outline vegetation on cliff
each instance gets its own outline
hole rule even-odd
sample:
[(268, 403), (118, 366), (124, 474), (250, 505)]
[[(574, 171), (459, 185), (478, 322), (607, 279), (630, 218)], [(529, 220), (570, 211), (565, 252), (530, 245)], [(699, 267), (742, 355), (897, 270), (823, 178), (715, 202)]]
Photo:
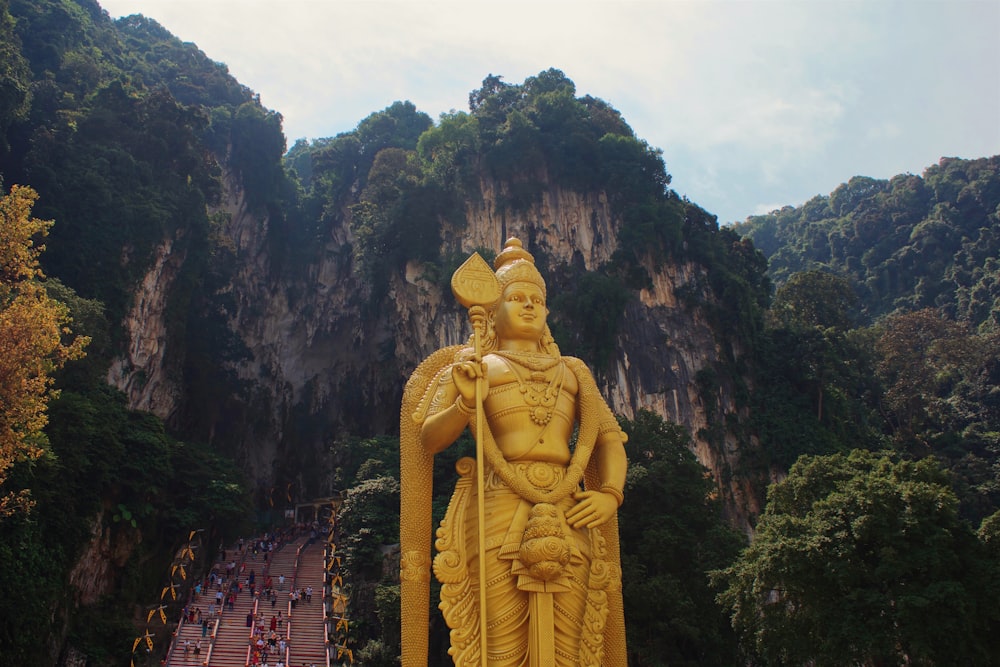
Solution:
[(1000, 223), (1000, 157), (971, 160), (944, 159), (920, 176), (902, 175), (885, 182), (856, 176), (826, 197), (817, 197), (798, 208), (787, 207), (766, 216), (752, 217), (737, 228), (765, 252), (778, 287), (767, 320), (766, 345), (761, 347), (754, 429), (770, 462), (786, 468), (801, 454), (824, 454), (856, 448), (889, 448), (915, 458), (934, 456), (952, 472), (964, 515), (977, 522), (1000, 507), (995, 481), (1000, 459), (1000, 412), (996, 409), (1000, 380), (1000, 302), (997, 233)]
[[(752, 545), (716, 578), (749, 657), (764, 664), (862, 662), (893, 665), (899, 662), (993, 664), (1000, 650), (994, 641), (998, 620), (988, 600), (997, 594), (997, 553), (988, 549), (1000, 512), (1000, 311), (997, 233), (1000, 228), (1000, 157), (971, 160), (943, 159), (920, 176), (901, 175), (885, 181), (855, 176), (826, 197), (749, 219), (737, 228), (766, 253), (777, 288), (756, 355), (749, 430), (759, 439), (758, 460), (747, 459), (748, 469), (791, 469), (785, 481), (772, 487)], [(954, 626), (939, 622), (943, 608), (949, 620), (963, 619)]]
[[(207, 159), (204, 144), (214, 134), (208, 114), (188, 104), (198, 97), (186, 83), (188, 71), (221, 84), (200, 95), (220, 107), (252, 103), (252, 95), (191, 45), (184, 45), (151, 22), (134, 19), (114, 25), (94, 2), (0, 1), (0, 69), (4, 74), (0, 92), (0, 171), (5, 189), (3, 231), (7, 260), (31, 259), (19, 269), (10, 262), (0, 279), (10, 345), (4, 345), (5, 375), (28, 400), (4, 395), (5, 413), (20, 412), (4, 425), (27, 449), (4, 465), (3, 496), (29, 491), (33, 508), (0, 521), (0, 585), (6, 592), (0, 604), (0, 651), (6, 661), (48, 665), (70, 644), (99, 664), (121, 664), (134, 633), (130, 603), (147, 604), (162, 582), (176, 545), (194, 528), (238, 530), (250, 510), (244, 483), (235, 464), (204, 445), (168, 434), (160, 419), (127, 409), (125, 397), (106, 384), (107, 367), (121, 345), (120, 324), (138, 281), (151, 263), (154, 245), (171, 236), (206, 265), (211, 231), (205, 205), (219, 195), (218, 168)], [(125, 605), (82, 598), (67, 582), (96, 534), (109, 546), (99, 557), (114, 560), (115, 580), (93, 584)], [(182, 311), (197, 289), (173, 299)], [(79, 354), (88, 337), (87, 357), (59, 367)], [(60, 328), (69, 322), (75, 337)], [(38, 262), (49, 279), (42, 282)]]
[[(288, 442), (329, 435), (312, 405), (326, 400), (319, 388), (278, 407), (262, 403), (250, 379), (234, 374), (232, 363), (248, 354), (229, 326), (234, 313), (255, 311), (229, 289), (240, 266), (221, 203), (235, 189), (266, 227), (265, 268), (288, 303), (305, 301), (320, 257), (337, 252), (354, 272), (345, 308), (385, 318), (393, 279), (418, 262), (430, 284), (445, 284), (456, 264), (467, 203), (495, 190), (499, 214), (524, 213), (553, 190), (604, 196), (619, 227), (617, 254), (593, 271), (537, 254), (551, 287), (551, 325), (564, 352), (585, 358), (601, 375), (614, 359), (625, 313), (659, 267), (693, 265), (695, 280), (678, 294), (681, 308), (711, 322), (720, 358), (695, 379), (710, 424), (697, 438), (719, 450), (739, 448), (739, 464), (712, 482), (690, 452), (691, 434), (644, 411), (627, 424), (632, 465), (621, 520), (630, 652), (636, 664), (786, 664), (793, 661), (829, 664), (838, 650), (869, 661), (904, 659), (944, 664), (948, 644), (961, 641), (970, 664), (995, 658), (997, 620), (981, 603), (997, 593), (1000, 451), (1000, 290), (998, 286), (1000, 158), (946, 159), (920, 176), (853, 178), (829, 195), (724, 229), (709, 212), (673, 193), (662, 153), (641, 140), (607, 102), (578, 92), (566, 74), (551, 68), (516, 85), (491, 74), (470, 94), (469, 108), (432, 119), (408, 102), (396, 102), (335, 137), (285, 146), (280, 117), (217, 63), (143, 16), (110, 21), (93, 0), (0, 0), (0, 171), (9, 202), (35, 189), (34, 215), (53, 221), (40, 262), (48, 278), (19, 285), (3, 275), (5, 294), (35, 295), (58, 326), (72, 318), (73, 334), (92, 338), (87, 357), (55, 370), (80, 347), (68, 337), (34, 357), (62, 392), (49, 403), (47, 428), (21, 431), (32, 457), (3, 459), (1, 495), (30, 488), (35, 508), (0, 522), (0, 654), (27, 664), (45, 664), (67, 644), (83, 649), (95, 664), (120, 664), (130, 638), (129, 609), (102, 607), (102, 632), (86, 632), (84, 621), (96, 608), (73, 600), (67, 578), (94, 532), (119, 540), (121, 561), (113, 593), (139, 605), (154, 595), (172, 549), (193, 526), (236, 525), (250, 510), (236, 462), (239, 440), (218, 425), (255, 432), (268, 411), (289, 414)], [(394, 424), (377, 423), (363, 396), (345, 391), (343, 424), (329, 467), (350, 498), (353, 572), (374, 584), (358, 640), (376, 640), (391, 655), (394, 590), (372, 559), (394, 532)], [(165, 241), (180, 259), (168, 299), (167, 365), (183, 395), (169, 425), (127, 408), (125, 397), (106, 386), (107, 369), (125, 341), (121, 323)], [(723, 524), (716, 488), (732, 484), (756, 494), (791, 470), (785, 483), (773, 487), (754, 544), (738, 558), (739, 542)], [(818, 642), (808, 633), (845, 599), (856, 601), (858, 619), (888, 607), (896, 626), (840, 626)], [(928, 607), (962, 602), (949, 626), (910, 641)], [(288, 458), (278, 474), (312, 480), (322, 472)], [(379, 346), (378, 373), (399, 377), (390, 341)], [(735, 410), (719, 404), (722, 386), (735, 390)], [(847, 558), (851, 581), (827, 579)], [(453, 476), (442, 456), (438, 490)], [(352, 240), (335, 247), (330, 238), (346, 228)], [(772, 556), (787, 568), (775, 576)]]
[(1000, 649), (994, 631), (1000, 618), (995, 603), (997, 565), (968, 523), (959, 518), (958, 503), (944, 471), (930, 459), (910, 461), (858, 450), (846, 455), (802, 457), (792, 467), (786, 479), (770, 487), (767, 511), (762, 515), (753, 543), (732, 565), (714, 575), (724, 589), (719, 599), (733, 610), (733, 620), (747, 651), (763, 664), (867, 664), (992, 665)]
[[(86, 618), (72, 613), (81, 594), (66, 587), (69, 576), (83, 554), (83, 546), (97, 534), (108, 547), (97, 557), (111, 559), (122, 572), (116, 599), (148, 603), (150, 591), (158, 586), (179, 538), (193, 527), (235, 528), (249, 512), (242, 480), (233, 465), (208, 448), (171, 437), (157, 417), (127, 409), (124, 397), (104, 381), (110, 326), (98, 301), (83, 299), (54, 279), (44, 280), (37, 263), (43, 247), (35, 244), (51, 224), (30, 217), (35, 193), (20, 185), (0, 200), (0, 347), (4, 352), (0, 365), (3, 438), (0, 484), (4, 499), (0, 530), (0, 584), (7, 592), (0, 601), (0, 641), (5, 659), (43, 665), (52, 651), (51, 637), (39, 632), (40, 623), (59, 621), (59, 633), (69, 633), (75, 647), (107, 664), (114, 664), (133, 633), (128, 606), (102, 608), (101, 632), (95, 633)], [(84, 344), (91, 342), (92, 356), (82, 360)], [(88, 600), (91, 611), (100, 600)]]
[(859, 312), (865, 324), (898, 310), (910, 311), (939, 307), (945, 315), (986, 331), (1000, 328), (1000, 236), (996, 227), (1000, 199), (1000, 156), (970, 160), (943, 158), (920, 175), (902, 174), (886, 180), (855, 176), (826, 196), (817, 196), (799, 207), (787, 207), (763, 216), (753, 216), (735, 228), (768, 257), (769, 274), (780, 285), (796, 273), (818, 270), (839, 275), (849, 282), (859, 298)]
[(637, 137), (614, 108), (590, 96), (577, 97), (575, 86), (560, 70), (551, 69), (513, 85), (492, 74), (470, 96), (470, 111), (445, 113), (436, 124), (409, 103), (397, 103), (363, 120), (356, 130), (328, 139), (297, 143), (287, 155), (287, 164), (304, 191), (300, 228), (328, 228), (337, 217), (348, 215), (356, 240), (352, 247), (356, 267), (371, 285), (371, 299), (384, 298), (387, 277), (401, 273), (412, 259), (424, 264), (428, 273), (448, 279), (458, 245), (451, 234), (464, 228), (465, 200), (482, 197), (482, 182), (491, 182), (502, 194), (496, 212), (525, 210), (538, 203), (548, 188), (604, 194), (621, 223), (616, 254), (610, 263), (587, 273), (574, 266), (557, 266), (541, 254), (537, 259), (559, 298), (551, 303), (553, 326), (565, 351), (583, 357), (601, 370), (609, 360), (627, 300), (650, 282), (645, 265), (661, 266), (668, 261), (693, 261), (707, 268), (712, 312), (720, 324), (731, 326), (738, 332), (752, 332), (768, 290), (764, 261), (733, 231), (719, 227), (716, 218), (673, 192), (661, 153)]
[[(89, 338), (72, 335), (67, 325), (70, 321), (67, 306), (47, 293), (38, 258), (44, 247), (36, 244), (47, 232), (52, 223), (31, 217), (32, 206), (38, 195), (29, 188), (19, 185), (0, 199), (0, 488), (4, 488), (11, 468), (16, 464), (25, 464), (42, 457), (47, 440), (44, 429), (48, 421), (47, 409), (51, 399), (59, 394), (53, 389), (53, 374), (69, 361), (81, 357)], [(13, 488), (0, 497), (0, 520), (15, 513), (28, 511), (32, 504), (29, 488)]]

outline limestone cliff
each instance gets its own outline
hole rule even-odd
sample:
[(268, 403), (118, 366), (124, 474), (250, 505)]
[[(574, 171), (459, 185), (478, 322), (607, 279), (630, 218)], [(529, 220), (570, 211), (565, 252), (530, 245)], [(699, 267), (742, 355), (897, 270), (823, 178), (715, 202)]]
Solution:
[(97, 604), (102, 597), (113, 593), (118, 574), (132, 555), (133, 551), (142, 540), (141, 533), (137, 530), (114, 530), (108, 526), (103, 511), (92, 520), (90, 538), (69, 576), (69, 582), (79, 605), (90, 606)]
[(131, 408), (151, 412), (164, 419), (168, 419), (175, 408), (181, 389), (168, 377), (169, 370), (164, 362), (167, 341), (166, 326), (166, 306), (172, 287), (186, 254), (183, 250), (175, 250), (174, 239), (168, 237), (155, 250), (151, 268), (146, 273), (134, 294), (132, 305), (122, 324), (127, 334), (127, 346), (124, 353), (113, 361), (108, 373), (109, 382), (128, 393)]
[[(224, 243), (235, 259), (227, 284), (215, 295), (219, 314), (244, 354), (219, 364), (218, 373), (233, 376), (232, 395), (211, 397), (212, 405), (187, 401), (180, 373), (170, 369), (163, 331), (167, 328), (164, 291), (169, 289), (175, 266), (185, 258), (172, 255), (172, 242), (166, 239), (136, 297), (126, 327), (130, 339), (126, 355), (113, 366), (109, 379), (128, 394), (132, 406), (151, 410), (178, 426), (201, 424), (188, 437), (204, 438), (235, 455), (260, 489), (291, 483), (297, 496), (325, 495), (336, 485), (329, 450), (342, 435), (394, 432), (403, 382), (420, 360), (438, 347), (463, 341), (470, 335), (465, 314), (416, 261), (388, 279), (388, 295), (373, 311), (369, 299), (371, 286), (364, 283), (354, 265), (349, 209), (336, 216), (306, 266), (278, 266), (270, 254), (270, 219), (250, 209), (236, 178), (229, 174), (219, 211), (225, 214)], [(752, 490), (731, 480), (738, 452), (731, 434), (720, 448), (701, 436), (711, 421), (695, 378), (700, 370), (718, 365), (720, 340), (701, 311), (678, 298), (680, 289), (711, 301), (702, 267), (693, 263), (658, 265), (645, 266), (653, 281), (628, 304), (612, 362), (597, 378), (614, 410), (630, 418), (643, 407), (687, 427), (695, 437), (695, 453), (719, 481), (732, 521), (746, 528), (758, 508)], [(619, 226), (604, 195), (547, 187), (538, 203), (518, 213), (501, 206), (502, 187), (483, 179), (480, 194), (467, 203), (465, 227), (443, 229), (444, 252), (470, 253), (475, 247), (500, 248), (508, 237), (516, 236), (551, 266), (566, 265), (592, 271), (609, 260), (616, 249)], [(714, 400), (721, 414), (735, 411), (731, 388), (721, 382)]]

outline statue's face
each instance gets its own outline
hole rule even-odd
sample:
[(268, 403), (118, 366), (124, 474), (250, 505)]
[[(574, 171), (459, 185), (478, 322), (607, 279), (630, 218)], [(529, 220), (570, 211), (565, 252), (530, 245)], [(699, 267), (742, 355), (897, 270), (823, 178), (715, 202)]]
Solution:
[(539, 341), (545, 329), (547, 312), (544, 293), (538, 286), (529, 282), (513, 282), (505, 288), (495, 314), (495, 328), (497, 336), (500, 340), (524, 340)]

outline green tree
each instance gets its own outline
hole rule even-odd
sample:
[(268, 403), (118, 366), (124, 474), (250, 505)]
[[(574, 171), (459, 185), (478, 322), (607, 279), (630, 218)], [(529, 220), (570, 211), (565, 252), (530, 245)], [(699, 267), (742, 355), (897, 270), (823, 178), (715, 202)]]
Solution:
[(884, 428), (893, 447), (914, 457), (934, 456), (952, 471), (954, 486), (962, 502), (962, 514), (974, 522), (1000, 508), (1000, 359), (1000, 333), (977, 333), (965, 322), (955, 322), (932, 308), (910, 313), (901, 313), (885, 319), (872, 333), (877, 361), (875, 373), (883, 389), (878, 406)]
[[(925, 455), (933, 450), (934, 435), (949, 431), (962, 431), (973, 422), (990, 422), (986, 429), (991, 431), (1000, 426), (989, 413), (990, 402), (984, 400), (986, 396), (970, 396), (964, 391), (985, 371), (988, 376), (1000, 350), (996, 336), (975, 334), (965, 323), (952, 321), (934, 309), (925, 309), (911, 313), (903, 313), (887, 318), (877, 329), (876, 349), (879, 355), (878, 374), (886, 388), (883, 397), (883, 412), (899, 446), (919, 455)], [(996, 381), (981, 389), (990, 394), (997, 389)]]
[(282, 118), (279, 113), (266, 110), (259, 103), (247, 102), (239, 106), (233, 116), (231, 127), (231, 150), (230, 163), (241, 176), (244, 190), (252, 204), (262, 210), (264, 206), (278, 201), (284, 175), (281, 165), (281, 157), (285, 150), (285, 138), (281, 130)]
[(785, 325), (797, 327), (818, 327), (843, 332), (853, 327), (857, 317), (858, 297), (847, 279), (828, 272), (811, 270), (794, 274), (777, 290), (771, 310), (772, 316)]
[(466, 113), (458, 112), (450, 114), (444, 114), (436, 127), (429, 129), (421, 135), (417, 145), (417, 150), (428, 177), (446, 188), (451, 187), (471, 196), (475, 191), (478, 185), (475, 179), (475, 167), (481, 147), (478, 119)]
[(383, 545), (398, 543), (399, 537), (399, 481), (393, 477), (383, 476), (365, 480), (346, 491), (345, 499), (339, 511), (338, 517), (344, 538), (344, 546), (352, 578), (381, 581), (383, 561), (380, 550)]
[(408, 101), (403, 102), (397, 101), (382, 111), (371, 114), (359, 123), (355, 133), (361, 144), (361, 152), (370, 163), (380, 151), (386, 148), (397, 148), (411, 151), (415, 149), (421, 135), (433, 125), (431, 118), (425, 113), (418, 111), (413, 103)]
[(748, 449), (745, 460), (752, 465), (760, 464), (757, 472), (763, 476), (774, 466), (784, 470), (802, 454), (827, 454), (861, 447), (875, 448), (880, 438), (879, 423), (873, 416), (878, 387), (872, 378), (874, 365), (871, 337), (868, 331), (854, 329), (858, 313), (858, 298), (848, 279), (824, 270), (809, 270), (792, 275), (779, 288), (765, 318), (765, 328), (753, 351), (755, 389), (751, 395), (751, 429), (760, 442), (760, 449)]
[(665, 421), (653, 412), (642, 410), (633, 421), (623, 420), (623, 427), (630, 437), (626, 445), (630, 464), (625, 491), (625, 501), (619, 512), (624, 598), (631, 665), (711, 665), (734, 664), (737, 645), (722, 610), (714, 601), (707, 572), (731, 562), (744, 540), (725, 525), (711, 476), (689, 450), (690, 436), (681, 426)]
[(30, 107), (30, 96), (31, 78), (28, 63), (21, 53), (20, 42), (14, 30), (15, 21), (8, 11), (9, 0), (0, 0), (0, 155), (4, 154), (8, 148), (7, 131), (12, 124), (25, 118)]
[(922, 177), (903, 173), (887, 181), (855, 176), (826, 197), (817, 197), (798, 208), (788, 206), (764, 216), (754, 216), (735, 226), (740, 233), (749, 236), (768, 257), (770, 275), (778, 286), (795, 273), (816, 269), (842, 275), (857, 287), (868, 323), (899, 309), (912, 310), (938, 306), (955, 319), (964, 319), (979, 327), (996, 328), (1000, 320), (1000, 292), (995, 259), (1000, 251), (997, 208), (1000, 203), (1000, 155), (976, 160), (944, 159), (926, 169)]
[(779, 327), (787, 329), (789, 336), (796, 339), (794, 362), (804, 373), (803, 379), (814, 385), (816, 420), (822, 422), (824, 417), (824, 398), (833, 383), (833, 391), (840, 390), (842, 394), (851, 395), (850, 386), (851, 375), (849, 361), (858, 357), (857, 351), (850, 349), (847, 331), (853, 327), (858, 298), (846, 279), (826, 272), (813, 270), (795, 274), (778, 289), (769, 314)]
[(606, 370), (615, 352), (617, 333), (631, 294), (617, 278), (597, 272), (587, 272), (575, 279), (575, 289), (561, 291), (552, 301), (551, 308), (556, 315), (553, 322), (553, 334), (563, 352), (586, 359), (598, 372)]
[(869, 665), (995, 664), (999, 656), (995, 634), (1000, 627), (995, 601), (998, 591), (982, 544), (957, 514), (958, 502), (942, 469), (933, 461), (896, 461), (884, 455), (858, 450), (846, 455), (803, 457), (791, 468), (786, 479), (771, 488), (752, 543), (732, 565), (713, 574), (721, 590), (718, 600), (727, 608), (749, 654), (766, 664)]
[(469, 104), (470, 112), (479, 120), (484, 144), (491, 145), (496, 141), (500, 126), (506, 121), (507, 115), (521, 104), (523, 97), (523, 91), (522, 86), (504, 83), (501, 76), (490, 74), (482, 81), (482, 87), (469, 93)]

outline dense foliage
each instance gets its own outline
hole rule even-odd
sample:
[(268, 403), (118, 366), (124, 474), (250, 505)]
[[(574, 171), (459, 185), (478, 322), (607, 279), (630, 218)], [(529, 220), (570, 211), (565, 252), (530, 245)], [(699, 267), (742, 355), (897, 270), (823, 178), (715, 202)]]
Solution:
[(446, 113), (435, 123), (407, 102), (399, 102), (364, 119), (355, 130), (330, 139), (296, 143), (285, 161), (304, 192), (295, 227), (314, 235), (346, 216), (357, 239), (352, 248), (354, 265), (371, 286), (371, 299), (384, 299), (387, 277), (403, 271), (408, 261), (419, 260), (428, 275), (447, 281), (457, 245), (453, 232), (463, 229), (466, 202), (482, 198), (484, 181), (496, 185), (499, 211), (525, 211), (540, 203), (545, 192), (559, 188), (586, 193), (604, 193), (621, 223), (619, 249), (611, 262), (588, 273), (575, 266), (555, 266), (542, 254), (536, 258), (559, 298), (551, 303), (553, 328), (566, 352), (582, 357), (601, 370), (610, 359), (626, 305), (638, 289), (650, 285), (646, 266), (660, 267), (668, 260), (696, 262), (707, 268), (704, 290), (713, 294), (712, 304), (703, 302), (696, 287), (691, 288), (692, 305), (708, 308), (722, 331), (754, 332), (769, 288), (763, 258), (731, 230), (719, 228), (716, 218), (669, 189), (670, 178), (660, 152), (636, 137), (617, 110), (598, 98), (576, 95), (575, 84), (560, 71), (551, 68), (516, 85), (490, 74), (470, 96), (470, 110)]
[(752, 357), (749, 429), (760, 445), (744, 457), (745, 474), (760, 476), (792, 467), (787, 480), (772, 487), (752, 544), (735, 563), (719, 575), (722, 596), (752, 662), (763, 664), (995, 664), (1000, 650), (994, 641), (999, 621), (986, 600), (995, 595), (999, 562), (990, 546), (1000, 506), (1000, 310), (996, 292), (1000, 193), (1000, 157), (973, 160), (944, 159), (920, 176), (902, 175), (886, 181), (855, 177), (828, 196), (751, 219), (737, 227), (768, 255), (770, 271), (778, 286)]
[(30, 488), (11, 488), (6, 485), (9, 470), (16, 463), (27, 463), (43, 455), (46, 442), (47, 407), (54, 394), (52, 373), (74, 358), (79, 358), (89, 340), (84, 337), (72, 337), (67, 325), (70, 320), (66, 306), (49, 295), (43, 282), (44, 276), (39, 266), (39, 256), (44, 247), (34, 242), (46, 234), (52, 223), (31, 217), (31, 208), (37, 196), (31, 189), (23, 186), (14, 188), (0, 199), (0, 520), (14, 512), (27, 510), (31, 505)]
[(641, 411), (634, 421), (623, 420), (622, 426), (630, 436), (626, 447), (630, 464), (625, 490), (627, 500), (619, 512), (624, 598), (631, 665), (716, 665), (735, 664), (738, 653), (735, 639), (723, 610), (715, 603), (707, 572), (729, 564), (743, 543), (743, 539), (724, 524), (714, 481), (690, 451), (690, 434), (648, 411)]
[[(127, 606), (102, 606), (103, 635), (83, 630), (84, 618), (73, 614), (77, 602), (66, 582), (92, 535), (105, 535), (111, 552), (98, 557), (113, 558), (123, 573), (116, 588), (108, 591), (118, 598), (142, 604), (158, 586), (179, 541), (194, 527), (207, 529), (206, 536), (214, 540), (238, 530), (249, 509), (243, 482), (232, 464), (204, 446), (174, 439), (154, 415), (127, 410), (124, 396), (104, 383), (104, 373), (110, 326), (98, 301), (83, 299), (52, 279), (43, 287), (24, 282), (39, 277), (30, 264), (3, 274), (0, 292), (19, 295), (15, 301), (29, 298), (41, 314), (3, 332), (13, 334), (3, 365), (22, 392), (28, 390), (29, 405), (5, 395), (4, 404), (32, 418), (11, 432), (24, 437), (31, 450), (10, 460), (2, 489), (11, 493), (30, 491), (31, 510), (0, 520), (0, 584), (7, 593), (0, 601), (0, 640), (5, 658), (26, 664), (45, 664), (54, 618), (65, 624), (87, 653), (114, 663), (134, 631)], [(28, 222), (31, 198), (22, 187), (4, 198), (3, 210), (19, 214), (5, 221), (4, 231), (11, 232)], [(54, 400), (47, 401), (50, 374), (79, 353), (82, 341), (93, 339), (90, 358), (70, 362), (54, 376), (60, 389)], [(24, 303), (0, 314), (0, 323), (16, 323)], [(30, 332), (25, 323), (46, 323), (50, 333)], [(21, 257), (36, 257), (38, 248), (27, 247)], [(72, 321), (75, 338), (61, 324)]]
[[(213, 225), (205, 208), (220, 192), (219, 171), (208, 148), (211, 139), (222, 153), (231, 149), (230, 129), (212, 121), (228, 110), (256, 104), (253, 95), (192, 45), (185, 45), (154, 23), (137, 16), (114, 23), (92, 0), (5, 0), (0, 3), (0, 72), (0, 180), (8, 188), (2, 234), (6, 242), (18, 239), (26, 251), (12, 254), (1, 278), (6, 320), (13, 345), (4, 345), (5, 376), (34, 396), (32, 406), (5, 395), (3, 406), (20, 410), (22, 423), (6, 422), (30, 448), (5, 466), (4, 491), (31, 490), (32, 512), (0, 521), (2, 601), (0, 651), (7, 662), (47, 665), (66, 637), (96, 664), (119, 664), (134, 632), (130, 605), (153, 601), (171, 556), (193, 528), (206, 528), (205, 537), (215, 541), (240, 529), (249, 510), (245, 484), (234, 464), (206, 446), (172, 436), (153, 415), (129, 411), (124, 397), (107, 386), (105, 377), (120, 337), (118, 327), (138, 280), (154, 260), (153, 247), (169, 237), (191, 260), (173, 305), (182, 312), (198, 303), (199, 283), (190, 279), (193, 271), (211, 277)], [(124, 605), (79, 599), (67, 581), (94, 535), (103, 535), (112, 551), (114, 577), (107, 592)], [(87, 357), (58, 367), (78, 354), (86, 337), (92, 338)], [(184, 318), (177, 317), (170, 335), (185, 339)], [(44, 412), (51, 381), (60, 392)], [(41, 223), (27, 215), (34, 203), (34, 214), (54, 222)], [(75, 338), (61, 328), (70, 321)], [(47, 231), (46, 252), (38, 245)], [(101, 622), (92, 622), (99, 606)]]
[(770, 488), (767, 510), (761, 517), (753, 543), (732, 565), (714, 574), (723, 589), (719, 600), (731, 610), (734, 623), (753, 662), (774, 665), (811, 664), (819, 666), (853, 664), (890, 665), (994, 664), (999, 651), (995, 630), (1000, 619), (995, 604), (997, 590), (996, 567), (967, 523), (959, 519), (957, 498), (950, 489), (946, 474), (929, 459), (913, 462), (858, 450), (850, 454), (800, 458), (785, 480)]
[(1000, 157), (971, 160), (944, 159), (921, 176), (903, 175), (884, 182), (857, 176), (826, 197), (817, 197), (798, 208), (787, 207), (766, 216), (751, 217), (740, 227), (769, 258), (769, 268), (778, 286), (756, 353), (756, 388), (753, 398), (753, 432), (760, 437), (762, 465), (790, 466), (801, 453), (822, 454), (853, 449), (889, 447), (917, 458), (933, 455), (950, 470), (966, 516), (977, 521), (999, 508), (995, 479), (1000, 459), (1000, 426), (997, 334), (1000, 329), (1000, 301), (994, 288), (998, 277), (996, 237), (1000, 224)]
[(861, 299), (862, 311), (869, 321), (899, 309), (941, 308), (950, 318), (993, 330), (1000, 326), (1000, 210), (1000, 156), (970, 160), (943, 158), (938, 164), (927, 168), (922, 177), (904, 173), (886, 181), (856, 176), (827, 196), (818, 196), (799, 207), (787, 207), (764, 216), (753, 216), (735, 227), (768, 257), (770, 274), (777, 284), (785, 282), (792, 274), (813, 269), (837, 274), (848, 280)]

